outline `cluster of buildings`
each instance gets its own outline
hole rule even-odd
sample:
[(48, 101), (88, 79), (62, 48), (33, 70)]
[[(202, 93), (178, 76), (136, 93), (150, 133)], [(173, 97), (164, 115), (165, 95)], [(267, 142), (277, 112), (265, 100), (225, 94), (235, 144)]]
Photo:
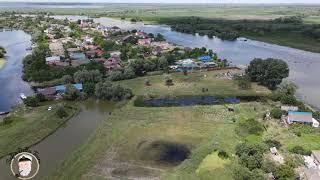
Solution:
[[(48, 98), (51, 98), (57, 95), (57, 94), (61, 94), (65, 93), (66, 87), (66, 85), (57, 85), (59, 86), (54, 86), (41, 89), (36, 90), (39, 91), (37, 92), (43, 95)], [(83, 89), (83, 85), (80, 83), (76, 83), (78, 84), (72, 84), (72, 86), (73, 86), (80, 91), (84, 90)]]
[(192, 59), (190, 58), (176, 61), (175, 65), (170, 66), (171, 69), (179, 71), (188, 70), (201, 69), (210, 68), (214, 68), (218, 66), (219, 65), (215, 62), (214, 61), (212, 57), (208, 55), (203, 55), (205, 56), (201, 56), (196, 59)]
[[(80, 37), (82, 38), (76, 40), (70, 37), (70, 33), (73, 31), (67, 26), (61, 25), (56, 25), (54, 24), (44, 31), (48, 37), (49, 47), (51, 54), (50, 56), (46, 57), (46, 64), (60, 66), (78, 66), (89, 62), (90, 60), (101, 61), (103, 62), (107, 70), (115, 69), (120, 67), (120, 51), (108, 52), (112, 56), (109, 58), (103, 58), (104, 53), (103, 48), (99, 46), (94, 44), (94, 39), (91, 35), (87, 34)], [(79, 26), (85, 32), (90, 30), (99, 31), (105, 36), (108, 35), (106, 27), (96, 24), (91, 21), (85, 20), (79, 20)], [(54, 34), (57, 28), (58, 28), (64, 36), (60, 38), (56, 38)], [(116, 29), (118, 28), (112, 27)]]

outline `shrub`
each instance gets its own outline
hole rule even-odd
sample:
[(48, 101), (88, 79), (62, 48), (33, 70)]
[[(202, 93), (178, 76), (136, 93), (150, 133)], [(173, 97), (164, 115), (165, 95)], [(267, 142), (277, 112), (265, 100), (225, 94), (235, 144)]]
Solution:
[(275, 178), (276, 179), (283, 180), (288, 179), (292, 179), (294, 176), (294, 170), (291, 166), (285, 165), (280, 165), (280, 166), (276, 168), (273, 172), (273, 174)]
[(37, 93), (35, 97), (36, 97), (36, 98), (39, 102), (43, 102), (46, 101), (46, 98), (43, 94)]
[(218, 152), (218, 156), (223, 159), (225, 159), (229, 158), (229, 156), (227, 152), (223, 150), (221, 150)]
[(237, 129), (236, 128), (238, 134), (242, 135), (246, 135), (251, 134), (260, 135), (263, 131), (264, 129), (262, 124), (258, 121), (254, 119), (244, 119), (239, 121)]
[(268, 139), (270, 140), (265, 140), (264, 143), (268, 145), (269, 148), (273, 147), (280, 148), (282, 146), (280, 142), (276, 140), (274, 140)]
[(241, 76), (234, 78), (237, 80), (239, 88), (240, 89), (246, 90), (247, 89), (251, 89), (251, 84), (250, 77), (246, 75), (245, 76)]
[(282, 112), (280, 108), (273, 108), (270, 113), (272, 115), (270, 116), (276, 119), (280, 119), (282, 115)]
[(309, 155), (307, 156), (311, 155), (311, 151), (309, 150), (304, 149), (302, 146), (294, 146), (294, 147), (290, 149), (290, 152), (297, 154), (304, 155)]
[(165, 75), (164, 78), (164, 82), (166, 86), (172, 86), (173, 84), (173, 80), (170, 75)]
[(23, 101), (26, 105), (31, 107), (35, 107), (39, 106), (39, 100), (34, 96), (30, 96), (23, 100)]
[(8, 116), (3, 119), (3, 124), (6, 125), (11, 124), (13, 122), (13, 118), (10, 116)]
[(81, 96), (81, 94), (79, 90), (74, 87), (75, 86), (68, 84), (70, 85), (66, 85), (65, 93), (63, 94), (63, 98), (67, 100), (75, 100)]
[(59, 118), (63, 118), (68, 116), (68, 114), (63, 106), (62, 106), (58, 107), (58, 108), (56, 112), (56, 114)]
[(133, 95), (131, 90), (126, 88), (124, 88), (119, 85), (113, 85), (112, 83), (108, 82), (99, 82), (101, 83), (97, 83), (95, 87), (95, 96), (100, 99), (107, 100), (111, 100), (118, 101), (131, 98)]
[(293, 95), (287, 95), (283, 94), (282, 96), (281, 94), (280, 100), (282, 104), (295, 105), (297, 105), (298, 101), (296, 99)]

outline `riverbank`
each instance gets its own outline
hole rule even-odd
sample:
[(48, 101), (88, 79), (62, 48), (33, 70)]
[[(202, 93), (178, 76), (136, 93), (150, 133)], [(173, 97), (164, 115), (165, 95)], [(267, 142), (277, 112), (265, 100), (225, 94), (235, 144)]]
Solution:
[[(280, 119), (271, 119), (267, 121), (263, 118), (266, 112), (279, 107), (280, 103), (267, 99), (259, 101), (243, 102), (228, 105), (235, 110), (231, 111), (224, 105), (204, 105), (173, 107), (136, 107), (134, 103), (135, 97), (126, 105), (120, 109), (115, 110), (99, 127), (88, 140), (78, 150), (73, 152), (59, 167), (55, 172), (45, 179), (70, 179), (132, 179), (137, 178), (154, 179), (205, 179), (212, 177), (229, 180), (233, 179), (234, 166), (239, 160), (231, 154), (235, 154), (235, 146), (242, 142), (263, 143), (268, 140), (280, 143), (279, 152), (284, 156), (286, 160), (292, 162), (294, 166), (301, 166), (301, 161), (290, 151), (298, 145), (308, 150), (320, 149), (320, 138), (318, 130), (305, 125), (288, 127), (284, 126)], [(146, 79), (140, 78), (118, 82), (131, 87), (137, 96), (150, 93), (147, 89), (161, 89), (159, 76), (149, 76), (150, 87), (143, 85)], [(188, 86), (189, 88), (174, 89), (182, 84), (176, 79), (179, 75), (173, 75), (175, 84), (164, 92), (152, 92), (157, 95), (180, 94), (187, 94), (181, 89), (187, 89), (194, 94), (202, 94), (198, 91), (196, 86)], [(221, 163), (221, 159), (214, 156), (215, 150), (225, 151), (229, 156), (220, 167), (207, 166), (209, 160), (212, 164)], [(217, 96), (219, 92), (223, 95), (225, 86), (219, 86), (219, 78), (208, 74), (208, 81), (217, 86), (214, 90)], [(257, 128), (255, 124), (264, 128), (261, 133), (253, 134), (246, 132), (252, 127)], [(243, 123), (250, 119), (255, 119), (256, 123), (242, 127)], [(171, 147), (176, 148), (175, 155), (167, 156), (165, 152), (171, 153)], [(184, 84), (194, 84), (194, 81), (185, 81)], [(237, 89), (230, 90), (233, 94), (237, 94)], [(179, 159), (169, 159), (176, 156), (185, 158)], [(252, 91), (248, 90), (247, 94), (255, 95)], [(199, 85), (204, 81), (198, 78)], [(198, 72), (200, 77), (204, 78), (203, 74)], [(193, 79), (194, 75), (188, 74)], [(185, 76), (180, 72), (181, 77)]]
[[(30, 147), (40, 142), (47, 137), (53, 133), (81, 110), (79, 107), (73, 103), (63, 102), (57, 102), (50, 105), (43, 105), (38, 107), (32, 108), (28, 108), (22, 105), (19, 105), (12, 110), (8, 116), (4, 118), (3, 122), (1, 122), (0, 129), (0, 157), (3, 157), (18, 150), (19, 148), (23, 148)], [(67, 116), (63, 118), (59, 118), (56, 114), (59, 106), (63, 105), (61, 104), (65, 104), (64, 106), (66, 110)], [(48, 110), (48, 106), (52, 106), (52, 110)]]
[(6, 62), (3, 58), (0, 58), (0, 68), (1, 70), (4, 66)]

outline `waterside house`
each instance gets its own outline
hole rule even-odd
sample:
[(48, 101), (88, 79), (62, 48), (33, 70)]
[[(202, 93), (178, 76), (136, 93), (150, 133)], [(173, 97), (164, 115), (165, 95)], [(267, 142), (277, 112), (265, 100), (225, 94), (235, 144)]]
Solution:
[(319, 122), (313, 118), (312, 113), (310, 112), (303, 112), (293, 111), (289, 111), (288, 114), (287, 118), (287, 122), (288, 124), (299, 123), (310, 125), (314, 127), (319, 127)]
[(59, 56), (49, 56), (51, 57), (46, 57), (46, 64), (47, 64), (51, 65), (59, 63), (61, 61), (61, 57)]
[[(53, 97), (57, 94), (63, 94), (65, 92), (66, 86), (67, 85), (58, 85), (60, 86), (56, 86), (44, 88), (37, 89), (37, 92), (45, 96), (46, 97)], [(82, 91), (83, 88), (81, 83), (77, 83), (79, 84), (72, 84), (74, 87), (80, 91)]]

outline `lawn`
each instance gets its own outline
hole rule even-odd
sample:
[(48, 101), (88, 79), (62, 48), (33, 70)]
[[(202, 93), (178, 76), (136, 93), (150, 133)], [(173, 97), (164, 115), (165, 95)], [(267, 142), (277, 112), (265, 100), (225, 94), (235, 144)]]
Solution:
[[(174, 86), (166, 86), (164, 82), (164, 75), (146, 76), (133, 79), (129, 80), (119, 81), (119, 84), (132, 89), (135, 95), (142, 95), (165, 96), (172, 96), (195, 95), (202, 95), (225, 96), (245, 96), (266, 95), (271, 92), (266, 88), (258, 85), (254, 83), (252, 85), (252, 89), (246, 90), (240, 90), (238, 86), (236, 81), (231, 80), (224, 78), (216, 77), (216, 75), (220, 74), (228, 71), (222, 71), (219, 70), (215, 71), (210, 71), (190, 73), (186, 76), (181, 73), (174, 73), (170, 74), (173, 80)], [(151, 86), (146, 86), (145, 83), (147, 80), (150, 82)], [(206, 92), (202, 92), (203, 87), (204, 88), (209, 90)]]
[(234, 179), (229, 175), (231, 174), (226, 167), (230, 165), (231, 163), (230, 159), (223, 159), (218, 156), (218, 151), (216, 151), (210, 154), (205, 158), (203, 160), (196, 171), (197, 174), (201, 176), (201, 179), (206, 179), (210, 178), (211, 179), (216, 179), (218, 180), (223, 179), (225, 180), (230, 179)]
[(48, 106), (46, 105), (30, 109), (27, 109), (22, 106), (19, 106), (13, 109), (13, 110), (10, 114), (10, 116), (13, 121), (9, 124), (5, 124), (1, 123), (0, 128), (0, 157), (16, 151), (20, 148), (28, 147), (39, 142), (44, 138), (48, 136), (64, 123), (72, 116), (80, 110), (75, 106), (71, 106), (65, 107), (68, 113), (68, 117), (61, 119), (57, 117), (55, 108), (57, 105), (50, 105), (54, 107), (52, 111), (48, 111)]
[[(266, 110), (268, 106), (255, 102), (235, 104), (235, 112), (230, 112), (222, 105), (206, 106), (178, 107), (163, 107), (159, 108), (151, 107), (146, 108), (133, 106), (133, 100), (130, 103), (112, 113), (110, 118), (106, 119), (89, 140), (68, 158), (56, 172), (51, 175), (48, 179), (105, 179), (117, 177), (121, 179), (132, 178), (149, 178), (160, 177), (164, 179), (204, 179), (210, 175), (217, 175), (222, 172), (227, 177), (231, 177), (231, 173), (227, 166), (209, 172), (203, 169), (208, 168), (206, 164), (212, 158), (210, 155), (214, 149), (221, 149), (226, 151), (230, 156), (234, 151), (234, 146), (242, 140), (235, 132), (236, 123), (233, 122), (234, 119), (247, 118), (260, 118)], [(176, 144), (182, 145), (190, 150), (190, 154), (187, 159), (179, 165), (159, 160), (159, 149), (163, 148), (162, 144)]]

